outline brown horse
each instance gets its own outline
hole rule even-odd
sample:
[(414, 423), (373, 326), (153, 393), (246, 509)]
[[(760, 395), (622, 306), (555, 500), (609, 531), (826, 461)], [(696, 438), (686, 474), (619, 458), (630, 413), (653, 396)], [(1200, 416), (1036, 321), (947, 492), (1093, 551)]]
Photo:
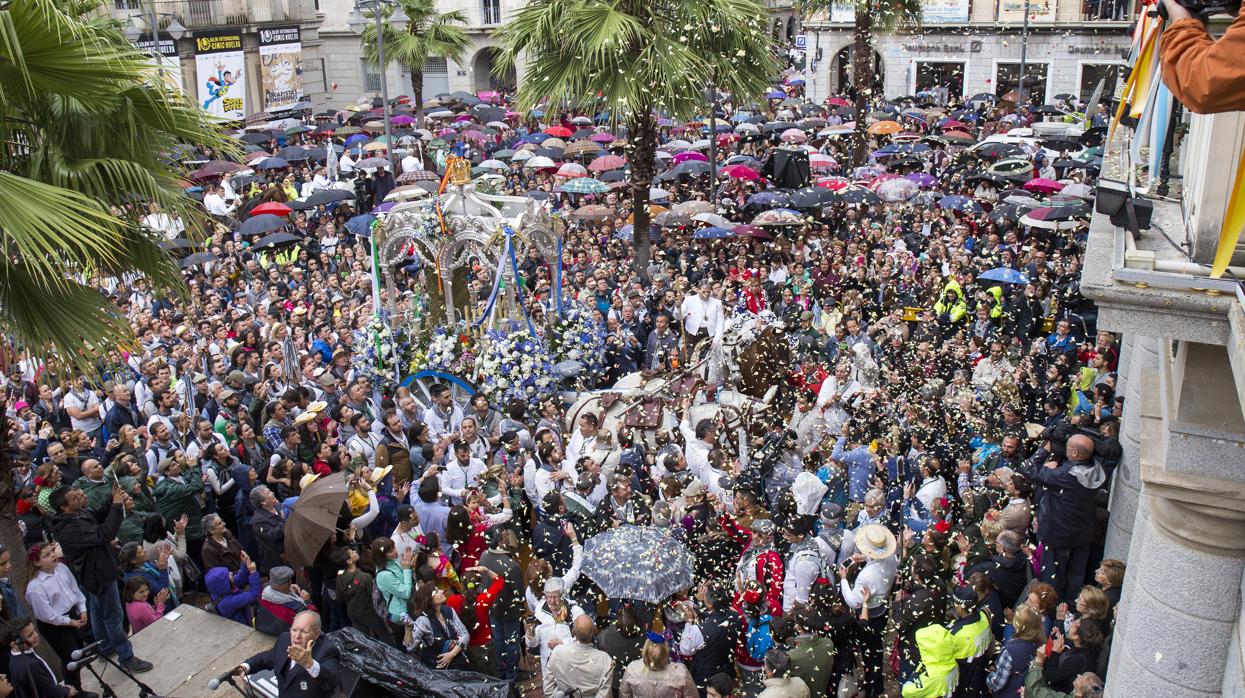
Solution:
[(781, 390), (785, 384), (787, 373), (790, 368), (791, 352), (785, 331), (777, 326), (771, 325), (765, 328), (757, 338), (742, 349), (738, 355), (739, 377), (738, 390), (756, 399), (764, 399), (771, 389), (776, 386)]

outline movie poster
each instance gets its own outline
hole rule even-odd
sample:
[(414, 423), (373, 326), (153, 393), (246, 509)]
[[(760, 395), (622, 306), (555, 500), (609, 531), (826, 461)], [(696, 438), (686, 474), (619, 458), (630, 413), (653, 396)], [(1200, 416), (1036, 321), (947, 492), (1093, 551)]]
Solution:
[(258, 33), (264, 111), (272, 113), (295, 108), (303, 97), (302, 55), (300, 30), (299, 26), (286, 26), (260, 29)]
[(202, 108), (210, 114), (226, 121), (243, 121), (246, 115), (245, 61), (241, 33), (237, 31), (224, 31), (195, 36), (197, 95)]

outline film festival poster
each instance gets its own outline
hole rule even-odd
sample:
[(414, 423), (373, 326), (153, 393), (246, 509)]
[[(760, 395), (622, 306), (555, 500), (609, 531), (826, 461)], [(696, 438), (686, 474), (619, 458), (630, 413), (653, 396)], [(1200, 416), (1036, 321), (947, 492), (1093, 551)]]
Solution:
[(175, 39), (167, 33), (160, 33), (156, 39), (147, 34), (135, 42), (135, 47), (142, 53), (152, 58), (152, 65), (170, 88), (180, 92), (185, 90), (180, 60)]
[(299, 26), (284, 26), (260, 29), (258, 33), (264, 111), (272, 113), (295, 108), (303, 99), (303, 82), (301, 36)]
[(226, 121), (242, 121), (245, 117), (246, 109), (245, 62), (241, 33), (237, 31), (222, 31), (195, 37), (197, 94), (201, 107), (210, 114)]

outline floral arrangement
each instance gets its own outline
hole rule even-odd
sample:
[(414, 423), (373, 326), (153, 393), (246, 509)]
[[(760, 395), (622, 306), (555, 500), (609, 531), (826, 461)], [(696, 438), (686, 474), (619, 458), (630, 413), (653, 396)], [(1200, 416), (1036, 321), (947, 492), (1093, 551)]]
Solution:
[(579, 363), (584, 367), (576, 379), (576, 388), (582, 390), (586, 388), (585, 382), (601, 375), (605, 368), (606, 328), (594, 318), (588, 306), (575, 302), (567, 302), (561, 317), (556, 317), (548, 336), (550, 343), (550, 350), (555, 362), (574, 361)]
[(402, 377), (403, 367), (409, 365), (409, 356), (411, 352), (411, 345), (404, 330), (393, 331), (384, 313), (373, 316), (363, 329), (354, 331), (354, 350), (352, 362), (356, 375), (368, 378), (377, 389), (386, 394), (392, 394)]
[(525, 328), (509, 332), (498, 330), (489, 330), (476, 363), (477, 373), (477, 384), (493, 405), (503, 405), (514, 399), (522, 400), (533, 406), (539, 405), (540, 401), (556, 392), (556, 380), (553, 374), (553, 363), (550, 353), (537, 338)]
[(452, 327), (438, 326), (428, 335), (426, 344), (413, 359), (412, 371), (431, 370), (465, 376), (470, 375), (475, 369), (475, 364), (478, 352), (471, 336), (464, 327)]

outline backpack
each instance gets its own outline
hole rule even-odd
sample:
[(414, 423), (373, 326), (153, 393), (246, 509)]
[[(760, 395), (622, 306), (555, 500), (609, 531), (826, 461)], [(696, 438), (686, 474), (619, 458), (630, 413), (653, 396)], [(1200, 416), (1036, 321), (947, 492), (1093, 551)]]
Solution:
[(377, 572), (371, 587), (371, 597), (372, 607), (377, 616), (382, 619), (389, 620), (389, 615), (388, 607), (389, 602), (384, 593), (380, 588), (378, 582), (379, 574), (387, 570), (377, 570)]
[(770, 626), (770, 622), (772, 618), (769, 614), (764, 614), (754, 621), (749, 619), (747, 628), (746, 645), (749, 657), (756, 662), (763, 662), (766, 653), (775, 645)]

